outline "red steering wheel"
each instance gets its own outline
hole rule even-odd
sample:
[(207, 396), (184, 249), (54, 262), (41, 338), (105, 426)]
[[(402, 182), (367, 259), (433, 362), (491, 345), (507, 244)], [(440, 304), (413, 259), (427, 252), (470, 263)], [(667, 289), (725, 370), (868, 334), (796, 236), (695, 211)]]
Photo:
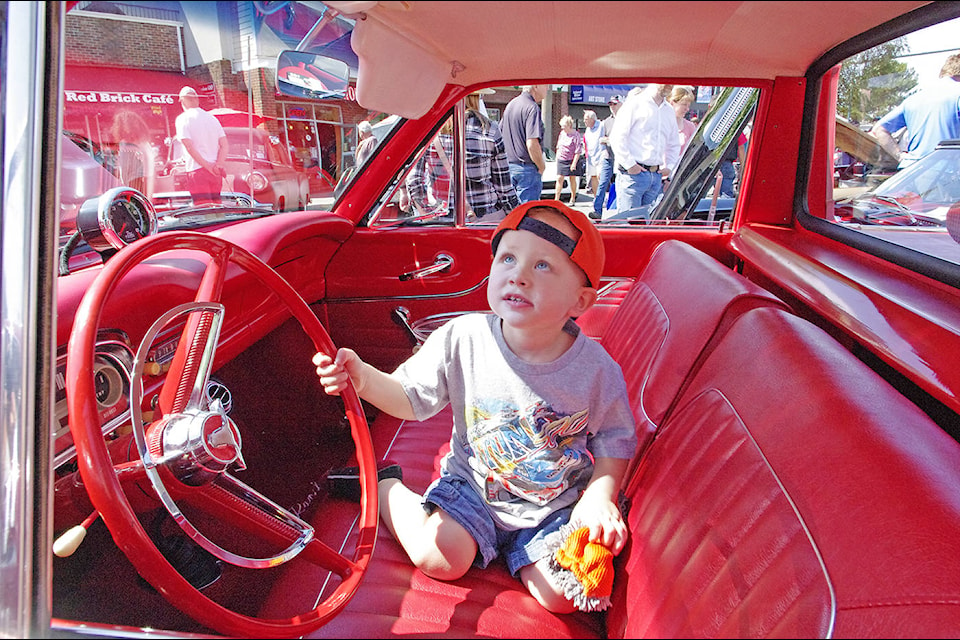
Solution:
[[(188, 232), (147, 237), (120, 250), (105, 266), (85, 294), (77, 312), (68, 347), (67, 390), (70, 429), (77, 447), (79, 469), (90, 498), (117, 543), (140, 574), (176, 607), (203, 624), (224, 634), (249, 637), (299, 637), (320, 627), (334, 617), (354, 595), (364, 575), (374, 549), (378, 526), (375, 456), (368, 426), (359, 398), (351, 385), (342, 395), (360, 468), (362, 494), (357, 542), (351, 555), (337, 552), (315, 538), (311, 526), (229, 474), (230, 466), (243, 468), (239, 428), (220, 407), (202, 393), (211, 371), (223, 307), (219, 304), (229, 263), (236, 264), (257, 278), (281, 299), (309, 336), (316, 350), (336, 353), (330, 337), (303, 299), (283, 278), (250, 252), (215, 236)], [(101, 429), (94, 378), (95, 350), (101, 312), (120, 279), (151, 256), (174, 250), (200, 251), (209, 257), (194, 302), (164, 316), (184, 315), (188, 318), (161, 390), (153, 421), (141, 425), (139, 374), (143, 368), (142, 353), (136, 357), (131, 394), (132, 419), (142, 460), (115, 465), (110, 456)], [(121, 485), (121, 480), (151, 487), (189, 537), (225, 561), (252, 569), (269, 568), (298, 557), (339, 575), (341, 583), (313, 609), (282, 620), (245, 616), (212, 600), (192, 585), (168, 562), (142, 526)], [(199, 533), (177, 508), (176, 500), (188, 501), (192, 508), (242, 529), (244, 533), (285, 551), (266, 558), (251, 558), (225, 550)]]

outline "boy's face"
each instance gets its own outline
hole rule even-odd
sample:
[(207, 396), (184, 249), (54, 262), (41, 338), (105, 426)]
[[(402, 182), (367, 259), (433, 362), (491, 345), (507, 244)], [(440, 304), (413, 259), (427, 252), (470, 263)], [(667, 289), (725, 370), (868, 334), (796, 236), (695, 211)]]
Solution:
[[(491, 267), (487, 290), (488, 305), (507, 325), (515, 329), (559, 332), (570, 317), (577, 317), (587, 310), (596, 299), (596, 290), (586, 285), (586, 276), (564, 251), (552, 243), (527, 230), (510, 230), (503, 233)], [(559, 213), (549, 215), (533, 215), (569, 236), (576, 228)]]

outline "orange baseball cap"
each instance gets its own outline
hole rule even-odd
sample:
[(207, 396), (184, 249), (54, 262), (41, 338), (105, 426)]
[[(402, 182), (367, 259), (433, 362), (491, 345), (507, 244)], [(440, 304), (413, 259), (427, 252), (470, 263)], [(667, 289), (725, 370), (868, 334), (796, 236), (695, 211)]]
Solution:
[[(602, 274), (605, 261), (605, 249), (601, 235), (588, 216), (571, 208), (559, 201), (550, 199), (526, 202), (517, 207), (500, 222), (493, 235), (491, 242), (493, 252), (495, 255), (503, 232), (510, 230), (524, 230), (529, 231), (557, 246), (570, 256), (571, 260), (583, 270), (591, 287), (597, 288)], [(537, 219), (527, 217), (527, 213), (532, 209), (539, 207), (553, 209), (568, 219), (581, 233), (579, 240), (574, 240), (555, 228)]]

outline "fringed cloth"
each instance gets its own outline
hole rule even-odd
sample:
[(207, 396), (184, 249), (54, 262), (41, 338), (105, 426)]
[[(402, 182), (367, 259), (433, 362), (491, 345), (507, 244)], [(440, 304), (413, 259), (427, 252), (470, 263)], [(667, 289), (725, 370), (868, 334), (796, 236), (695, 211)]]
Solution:
[(567, 598), (571, 600), (579, 610), (588, 612), (604, 610), (610, 606), (614, 574), (612, 553), (604, 544), (589, 541), (589, 530), (586, 526), (577, 528), (568, 523), (562, 526), (547, 544), (551, 554), (549, 566)]

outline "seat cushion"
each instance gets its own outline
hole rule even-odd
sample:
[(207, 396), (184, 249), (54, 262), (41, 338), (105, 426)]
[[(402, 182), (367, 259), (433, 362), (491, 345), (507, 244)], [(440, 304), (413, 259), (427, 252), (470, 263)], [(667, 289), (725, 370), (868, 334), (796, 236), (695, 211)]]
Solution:
[[(518, 580), (510, 575), (504, 563), (496, 561), (484, 569), (471, 568), (461, 579), (449, 582), (429, 578), (415, 568), (385, 527), (381, 524), (374, 554), (358, 593), (333, 621), (307, 637), (328, 638), (381, 638), (408, 635), (423, 637), (582, 638), (603, 637), (602, 614), (577, 613), (569, 615), (553, 614), (544, 609)], [(380, 457), (396, 461), (402, 465), (405, 485), (421, 493), (439, 473), (439, 462), (448, 450), (453, 418), (448, 408), (424, 422), (400, 421), (381, 413), (371, 426), (374, 446)], [(354, 520), (358, 507), (339, 500), (332, 500), (321, 507), (314, 521), (318, 536), (335, 548), (352, 549), (356, 539)], [(314, 579), (321, 585), (328, 575), (316, 569), (306, 569), (315, 573), (313, 578), (300, 574), (297, 580)]]
[(833, 591), (819, 553), (793, 503), (735, 409), (722, 394), (713, 389), (698, 396), (669, 419), (643, 459), (632, 484), (628, 488), (630, 541), (615, 563), (614, 603), (608, 614), (608, 637), (625, 638), (779, 637), (827, 638), (832, 628), (834, 611)]
[(773, 306), (783, 309), (789, 308), (781, 300), (687, 243), (668, 239), (657, 246), (643, 272), (626, 294), (606, 328), (602, 344), (623, 369), (637, 426), (638, 456), (642, 454), (683, 388), (684, 383), (732, 320), (745, 311), (758, 306)]

